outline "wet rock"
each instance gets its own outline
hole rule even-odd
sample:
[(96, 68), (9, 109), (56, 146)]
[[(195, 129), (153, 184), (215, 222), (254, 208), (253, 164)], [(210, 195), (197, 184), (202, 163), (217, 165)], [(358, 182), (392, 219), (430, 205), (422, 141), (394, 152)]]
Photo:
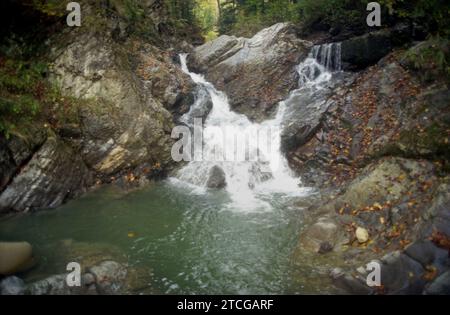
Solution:
[(26, 294), (33, 295), (79, 295), (96, 294), (94, 287), (90, 286), (86, 287), (82, 286), (79, 287), (75, 286), (67, 286), (66, 279), (67, 275), (63, 274), (51, 276), (45, 279), (35, 282), (28, 285), (26, 290)]
[(194, 53), (190, 55), (188, 61), (191, 69), (198, 72), (205, 72), (207, 80), (215, 84), (218, 89), (226, 92), (233, 110), (245, 114), (252, 120), (261, 121), (268, 118), (273, 111), (278, 102), (286, 98), (290, 90), (297, 87), (297, 75), (295, 67), (307, 56), (312, 44), (298, 38), (296, 29), (292, 24), (281, 23), (263, 30), (250, 39), (233, 37), (224, 35), (195, 49)]
[(17, 277), (13, 276), (5, 278), (4, 279), (0, 281), (0, 295), (23, 295), (25, 291), (25, 284), (23, 280)]
[[(356, 209), (362, 208), (366, 206), (384, 202), (388, 198), (396, 200), (402, 198), (406, 192), (412, 192), (420, 190), (419, 183), (412, 177), (427, 179), (430, 175), (433, 179), (433, 167), (431, 163), (399, 158), (387, 158), (369, 166), (361, 172), (362, 174), (350, 184), (343, 195), (340, 199), (343, 203), (349, 204), (351, 208)], [(393, 180), (399, 178), (402, 180)]]
[(64, 257), (64, 261), (71, 261), (79, 263), (82, 269), (82, 272), (85, 272), (91, 267), (99, 264), (107, 260), (125, 264), (127, 261), (125, 254), (116, 246), (105, 243), (78, 242), (70, 239), (61, 241), (56, 248), (60, 256)]
[(124, 294), (128, 292), (126, 284), (127, 276), (127, 269), (125, 265), (112, 261), (105, 261), (91, 267), (86, 273), (81, 274), (81, 286), (68, 286), (66, 281), (67, 275), (63, 274), (51, 276), (42, 280), (29, 284), (26, 289), (26, 294), (35, 295), (95, 295), (100, 294), (105, 295)]
[(329, 242), (325, 241), (320, 244), (320, 247), (318, 251), (319, 254), (325, 254), (331, 252), (333, 249), (333, 245)]
[(450, 185), (447, 183), (443, 183), (438, 187), (434, 198), (430, 206), (426, 208), (422, 216), (426, 220), (426, 224), (421, 228), (419, 233), (422, 238), (428, 238), (434, 231), (438, 231), (447, 235), (450, 235)]
[(346, 292), (351, 294), (362, 295), (367, 295), (372, 293), (373, 291), (363, 280), (350, 275), (346, 273), (340, 268), (336, 268), (332, 270), (330, 275), (332, 279), (334, 284), (338, 287), (342, 289)]
[(406, 255), (398, 251), (386, 255), (382, 258), (381, 273), (381, 282), (388, 294), (417, 294), (421, 293), (425, 284), (423, 277), (424, 270), (420, 264)]
[[(55, 59), (50, 76), (51, 80), (60, 86), (64, 94), (86, 100), (95, 100), (91, 106), (83, 106), (80, 113), (81, 127), (83, 137), (81, 152), (84, 160), (88, 166), (96, 172), (98, 176), (107, 178), (123, 170), (135, 168), (150, 161), (159, 163), (163, 168), (173, 162), (170, 153), (172, 142), (170, 134), (173, 124), (172, 114), (164, 108), (163, 103), (169, 108), (176, 107), (179, 101), (190, 93), (188, 79), (178, 68), (179, 79), (175, 80), (176, 71), (172, 74), (164, 61), (159, 61), (153, 58), (151, 64), (160, 64), (160, 67), (139, 67), (137, 76), (123, 57), (123, 51), (107, 36), (101, 37), (91, 32), (78, 37), (68, 46), (55, 52)], [(179, 96), (173, 90), (186, 84), (185, 94)], [(158, 78), (151, 81), (150, 74)], [(154, 96), (156, 90), (161, 93)]]
[(25, 270), (32, 266), (33, 262), (33, 255), (32, 248), (31, 244), (26, 242), (14, 243), (10, 243), (0, 242), (0, 275), (11, 275)]
[(351, 38), (342, 42), (342, 61), (344, 70), (355, 70), (362, 69), (377, 62), (391, 51), (394, 46), (392, 42), (392, 35), (390, 30), (382, 30)]
[(286, 106), (292, 110), (286, 114), (285, 126), (282, 132), (281, 139), (281, 150), (286, 153), (291, 151), (307, 143), (317, 132), (321, 127), (321, 121), (323, 116), (330, 104), (326, 102), (327, 98), (331, 92), (331, 89), (326, 89), (315, 91), (305, 88), (296, 93), (286, 101)]
[(105, 261), (96, 266), (89, 269), (89, 273), (93, 275), (96, 281), (96, 285), (97, 289), (100, 294), (105, 294), (110, 295), (119, 293), (123, 288), (127, 275), (127, 271), (126, 267), (116, 262), (112, 261)]
[(218, 166), (214, 166), (210, 171), (209, 176), (209, 178), (207, 182), (207, 186), (208, 188), (217, 189), (221, 189), (225, 188), (227, 184), (226, 181), (226, 177), (225, 173), (222, 168)]
[(202, 123), (206, 123), (205, 122), (208, 116), (212, 109), (213, 105), (212, 100), (208, 92), (204, 87), (198, 86), (195, 95), (195, 99), (192, 106), (190, 107), (190, 111), (180, 118), (181, 121), (192, 127), (194, 124), (194, 120), (199, 118), (202, 119)]
[(184, 114), (189, 111), (190, 107), (194, 103), (194, 99), (196, 92), (196, 85), (187, 74), (183, 72), (179, 64), (179, 60), (174, 61), (173, 59), (179, 59), (175, 52), (171, 52), (167, 57), (167, 52), (150, 45), (144, 45), (139, 54), (139, 58), (138, 75), (143, 79), (145, 87), (149, 90), (153, 98), (157, 99), (173, 116), (176, 121)]
[(57, 137), (49, 137), (43, 146), (35, 153), (30, 161), (20, 172), (8, 186), (0, 195), (0, 212), (11, 211), (21, 211), (46, 207), (56, 207), (62, 204), (66, 199), (77, 195), (82, 187), (86, 187), (91, 181), (90, 173), (80, 156), (75, 153), (72, 148), (64, 143)]
[(306, 229), (300, 236), (299, 244), (301, 248), (305, 249), (305, 250), (317, 253), (319, 252), (322, 246), (328, 246), (323, 243), (327, 243), (333, 247), (339, 242), (339, 236), (340, 232), (336, 222), (328, 218), (324, 217), (319, 219), (316, 223)]
[(448, 262), (450, 262), (448, 255), (448, 251), (441, 249), (437, 247), (429, 240), (419, 240), (407, 247), (404, 252), (405, 254), (421, 264), (425, 268), (433, 264), (438, 266), (440, 269), (447, 265)]
[(23, 166), (39, 148), (45, 142), (47, 135), (46, 131), (36, 126), (31, 125), (22, 128), (25, 129), (20, 137), (16, 135), (10, 135), (9, 140), (2, 136), (0, 136), (0, 191), (2, 191), (10, 182), (16, 174), (19, 168)]
[(424, 293), (428, 295), (449, 295), (450, 293), (450, 271), (447, 271), (435, 279), (430, 285), (426, 287)]

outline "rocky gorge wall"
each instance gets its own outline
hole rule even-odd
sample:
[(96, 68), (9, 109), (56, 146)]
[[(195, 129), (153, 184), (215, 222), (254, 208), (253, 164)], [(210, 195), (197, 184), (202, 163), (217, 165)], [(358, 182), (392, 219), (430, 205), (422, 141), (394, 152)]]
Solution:
[[(57, 206), (95, 185), (115, 181), (133, 184), (166, 174), (173, 166), (170, 152), (173, 141), (170, 136), (175, 116), (186, 112), (193, 101), (192, 92), (195, 86), (174, 61), (173, 53), (128, 33), (127, 21), (121, 18), (121, 6), (112, 4), (107, 11), (88, 1), (83, 6), (84, 13), (87, 17), (81, 27), (75, 29), (64, 26), (62, 30), (51, 35), (44, 44), (49, 66), (48, 81), (60, 90), (61, 99), (52, 101), (55, 107), (65, 106), (65, 98), (75, 99), (80, 105), (71, 109), (71, 116), (68, 123), (51, 124), (43, 120), (23, 126), (23, 132), (0, 138), (0, 213), (19, 212)], [(155, 30), (164, 25), (164, 9), (155, 1), (148, 1), (146, 15), (155, 25)]]
[[(335, 74), (337, 82), (318, 92), (311, 98), (302, 95), (289, 99), (295, 109), (286, 120), (282, 134), (282, 148), (288, 157), (291, 167), (302, 179), (304, 185), (319, 188), (319, 194), (311, 198), (311, 203), (302, 201), (297, 205), (305, 209), (306, 224), (299, 240), (298, 255), (331, 255), (340, 257), (344, 262), (329, 272), (337, 286), (350, 293), (363, 294), (386, 294), (449, 293), (448, 280), (449, 274), (450, 206), (448, 178), (450, 96), (446, 80), (436, 79), (424, 82), (407, 56), (425, 44), (409, 42), (415, 37), (406, 35), (407, 30), (400, 25), (393, 28), (344, 40), (340, 45), (343, 69), (356, 71)], [(296, 27), (288, 24), (278, 24), (259, 33), (251, 39), (222, 36), (212, 42), (195, 49), (189, 60), (190, 66), (204, 73), (209, 80), (227, 92), (233, 109), (255, 120), (264, 120), (271, 115), (270, 108), (281, 99), (285, 99), (299, 80), (291, 69), (307, 56), (313, 44), (309, 42), (295, 39)], [(374, 288), (366, 286), (367, 273), (365, 266), (374, 259), (381, 265), (382, 286)]]

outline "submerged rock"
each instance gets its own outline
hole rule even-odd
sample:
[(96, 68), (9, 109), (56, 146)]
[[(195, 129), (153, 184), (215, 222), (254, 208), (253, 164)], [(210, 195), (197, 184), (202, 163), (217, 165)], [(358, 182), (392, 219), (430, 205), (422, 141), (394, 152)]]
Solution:
[(221, 189), (225, 188), (227, 184), (226, 181), (226, 177), (225, 173), (222, 168), (216, 165), (210, 171), (208, 180), (206, 184), (208, 188), (217, 189)]
[(300, 236), (299, 244), (301, 248), (314, 253), (323, 252), (327, 252), (339, 243), (339, 236), (341, 233), (335, 221), (334, 221), (329, 218), (324, 217), (318, 219), (318, 221), (306, 229)]
[(297, 31), (293, 24), (285, 23), (279, 23), (263, 30), (250, 39), (224, 35), (195, 49), (188, 59), (190, 70), (198, 72), (205, 72), (207, 80), (211, 82), (220, 90), (226, 92), (233, 110), (245, 114), (252, 120), (261, 121), (269, 117), (278, 102), (286, 98), (290, 91), (297, 87), (298, 75), (295, 68), (308, 54), (312, 44), (297, 37)]

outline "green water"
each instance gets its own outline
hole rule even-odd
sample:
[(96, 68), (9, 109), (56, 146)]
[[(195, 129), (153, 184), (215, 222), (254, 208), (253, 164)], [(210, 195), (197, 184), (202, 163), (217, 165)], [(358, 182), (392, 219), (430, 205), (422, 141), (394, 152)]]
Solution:
[(91, 244), (109, 244), (120, 249), (131, 265), (137, 267), (144, 273), (151, 274), (149, 285), (152, 293), (185, 294), (266, 294), (327, 293), (331, 290), (320, 270), (315, 267), (313, 262), (294, 262), (293, 254), (302, 225), (302, 209), (292, 206), (293, 200), (279, 196), (272, 196), (266, 200), (272, 208), (248, 211), (232, 208), (226, 192), (219, 191), (195, 194), (188, 188), (162, 182), (127, 194), (114, 187), (109, 187), (93, 192), (58, 209), (20, 216), (0, 221), (0, 239), (4, 241), (29, 241), (33, 246), (40, 263), (32, 270), (23, 275), (28, 281), (63, 272), (68, 262), (60, 250), (62, 240)]

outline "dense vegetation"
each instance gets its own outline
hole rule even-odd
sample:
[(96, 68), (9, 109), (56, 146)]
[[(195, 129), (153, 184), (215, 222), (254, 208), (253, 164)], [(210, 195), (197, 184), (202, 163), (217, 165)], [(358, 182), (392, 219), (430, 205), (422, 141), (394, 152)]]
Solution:
[[(135, 36), (158, 45), (171, 44), (166, 42), (169, 37), (183, 38), (192, 43), (200, 43), (199, 32), (208, 41), (220, 34), (231, 34), (241, 36), (250, 36), (263, 28), (278, 22), (291, 21), (299, 25), (305, 36), (318, 31), (334, 35), (339, 34), (356, 35), (368, 31), (365, 21), (367, 15), (366, 6), (369, 0), (155, 0), (146, 2), (135, 0), (80, 0), (81, 5), (90, 3), (98, 12), (89, 15), (83, 19), (84, 26), (102, 32), (106, 20), (97, 17), (115, 17), (126, 23), (126, 37)], [(65, 21), (66, 9), (66, 2), (58, 0), (3, 0), (0, 5), (1, 16), (0, 29), (0, 132), (9, 133), (20, 119), (33, 117), (46, 109), (49, 91), (55, 91), (54, 87), (49, 86), (45, 77), (47, 68), (46, 53), (41, 51), (42, 44), (53, 34), (60, 32)], [(388, 26), (403, 22), (413, 25), (429, 36), (430, 40), (428, 44), (408, 55), (408, 60), (421, 73), (435, 77), (444, 73), (450, 78), (450, 68), (448, 39), (450, 34), (449, 17), (449, 8), (446, 0), (380, 0), (383, 9), (382, 20), (383, 26)], [(153, 8), (158, 7), (160, 13), (155, 16), (148, 16), (149, 5)]]
[[(250, 0), (220, 0), (220, 23), (219, 28), (221, 33), (236, 33), (242, 35), (249, 35), (262, 28), (273, 24), (277, 22), (292, 21), (302, 24), (308, 31), (327, 30), (334, 28), (341, 29), (350, 29), (361, 32), (365, 30), (367, 12), (366, 7), (371, 0)], [(426, 28), (430, 32), (448, 36), (450, 30), (448, 17), (449, 12), (447, 0), (414, 0), (410, 1), (396, 0), (379, 0), (383, 10), (383, 25), (389, 25), (402, 20), (419, 24)]]

